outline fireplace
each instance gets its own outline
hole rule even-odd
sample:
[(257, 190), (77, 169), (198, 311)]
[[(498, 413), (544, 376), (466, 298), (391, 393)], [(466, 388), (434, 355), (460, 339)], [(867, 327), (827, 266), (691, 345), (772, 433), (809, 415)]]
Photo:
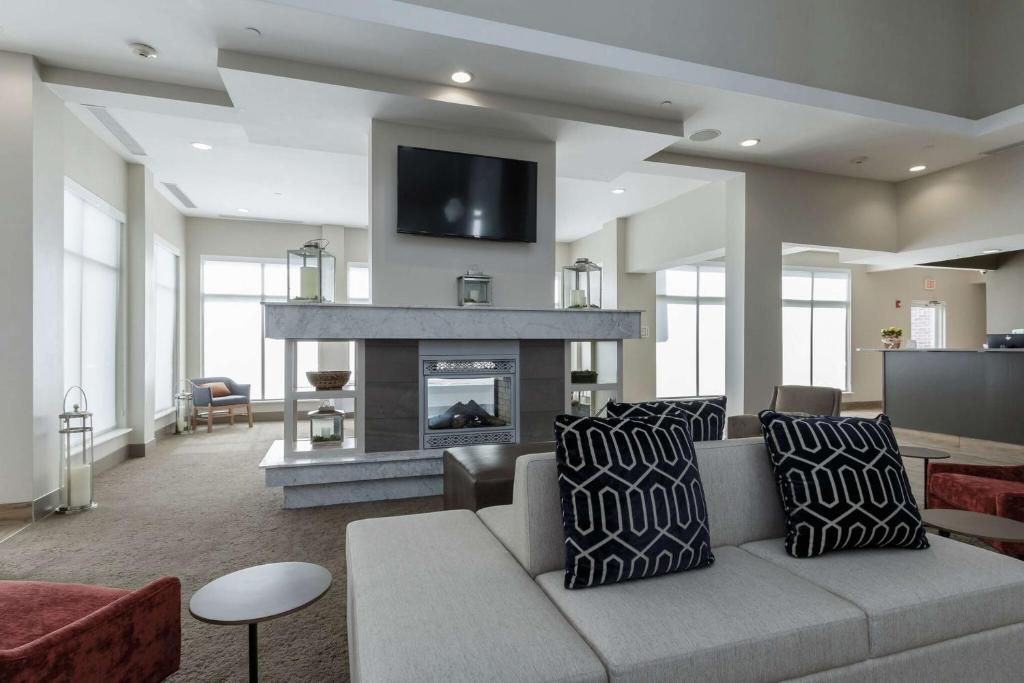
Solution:
[(442, 344), (431, 344), (429, 349), (421, 348), (420, 366), (422, 371), (420, 387), (421, 405), (421, 440), (423, 448), (444, 448), (464, 445), (514, 443), (518, 441), (518, 350), (507, 343), (478, 343), (469, 348), (464, 343), (452, 342), (450, 347)]

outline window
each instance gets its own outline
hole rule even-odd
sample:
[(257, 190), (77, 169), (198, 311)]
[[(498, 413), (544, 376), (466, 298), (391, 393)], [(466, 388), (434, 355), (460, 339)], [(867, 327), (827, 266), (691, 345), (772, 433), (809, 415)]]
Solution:
[(725, 268), (717, 264), (700, 264), (657, 272), (656, 359), (656, 393), (659, 398), (725, 394)]
[(157, 413), (173, 408), (178, 373), (179, 337), (178, 321), (179, 317), (178, 302), (179, 290), (179, 255), (170, 247), (157, 239), (154, 243), (155, 317), (156, 330), (155, 389), (155, 409)]
[(785, 269), (782, 276), (783, 384), (825, 386), (848, 390), (849, 344), (849, 307), (850, 273), (845, 270), (797, 270)]
[(554, 300), (555, 308), (561, 308), (561, 272), (555, 272), (554, 289)]
[(944, 302), (934, 301), (913, 301), (911, 308), (911, 331), (910, 338), (914, 347), (924, 349), (933, 349), (944, 348), (946, 343), (946, 311)]
[[(287, 272), (284, 260), (248, 260), (204, 257), (202, 273), (202, 297), (203, 375), (208, 376), (227, 376), (241, 383), (250, 383), (252, 400), (270, 400), (284, 398), (284, 340), (264, 338), (262, 303), (286, 301)], [(315, 342), (299, 342), (298, 347), (297, 389), (310, 389), (304, 373), (318, 368), (318, 350)]]
[(348, 262), (347, 267), (347, 297), (349, 303), (360, 304), (369, 304), (371, 301), (371, 290), (369, 266), (365, 263)]
[(95, 432), (99, 433), (116, 427), (118, 423), (119, 343), (121, 226), (122, 220), (113, 209), (82, 191), (74, 191), (69, 182), (64, 193), (64, 322), (63, 341), (64, 345), (63, 376), (65, 386), (81, 385), (87, 394)]

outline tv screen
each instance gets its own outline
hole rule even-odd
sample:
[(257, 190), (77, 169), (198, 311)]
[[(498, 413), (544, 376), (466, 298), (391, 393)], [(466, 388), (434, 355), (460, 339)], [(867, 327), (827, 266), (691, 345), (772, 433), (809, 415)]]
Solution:
[(536, 242), (537, 162), (465, 154), (403, 146), (398, 146), (397, 211), (398, 233), (526, 242)]

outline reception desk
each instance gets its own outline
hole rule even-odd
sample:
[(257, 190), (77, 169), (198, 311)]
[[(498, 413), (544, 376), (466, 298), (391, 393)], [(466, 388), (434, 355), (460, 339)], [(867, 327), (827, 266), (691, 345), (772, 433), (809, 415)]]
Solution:
[(969, 349), (909, 350), (879, 350), (884, 356), (884, 409), (897, 427), (1007, 443), (1024, 444), (1024, 349)]

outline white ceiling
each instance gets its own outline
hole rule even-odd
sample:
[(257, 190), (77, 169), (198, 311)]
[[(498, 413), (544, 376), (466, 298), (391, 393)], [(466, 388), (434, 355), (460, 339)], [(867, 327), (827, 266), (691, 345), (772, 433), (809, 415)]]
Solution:
[[(926, 163), (931, 171), (969, 161), (983, 151), (1024, 140), (1024, 109), (973, 121), (715, 69), (547, 34), (541, 37), (516, 27), (452, 20), (450, 15), (389, 0), (371, 3), (353, 0), (202, 1), (114, 0), (69, 3), (59, 0), (6, 0), (0, 8), (0, 49), (29, 52), (52, 66), (206, 89), (193, 95), (150, 97), (111, 91), (136, 89), (73, 82), (74, 74), (51, 86), (70, 103), (103, 104), (143, 145), (157, 180), (179, 183), (198, 205), (198, 215), (218, 215), (245, 206), (252, 216), (342, 224), (366, 224), (366, 132), (373, 116), (556, 141), (559, 161), (559, 240), (598, 228), (589, 224), (620, 209), (632, 213), (687, 189), (689, 181), (641, 174), (637, 189), (611, 203), (606, 185), (635, 170), (639, 162), (664, 147), (687, 153), (894, 181), (906, 179), (910, 164)], [(263, 56), (273, 65), (283, 59), (332, 67), (310, 67), (298, 78), (255, 67), (217, 68), (220, 49)], [(721, 139), (696, 144), (678, 135), (684, 118), (687, 133), (706, 127), (723, 130)], [(144, 60), (129, 54), (128, 42), (147, 41), (160, 50), (159, 60)], [(446, 76), (459, 67), (477, 76), (468, 88), (452, 88)], [(185, 100), (212, 101), (210, 91), (226, 92), (235, 107), (199, 106)], [(212, 152), (198, 153), (185, 144), (201, 136), (219, 140)], [(762, 138), (757, 148), (741, 149), (737, 143), (748, 136)], [(87, 113), (82, 120), (110, 139)], [(261, 28), (262, 38), (246, 30), (248, 25)], [(869, 157), (862, 165), (849, 163), (857, 156)], [(287, 4), (318, 8), (317, 13)]]

